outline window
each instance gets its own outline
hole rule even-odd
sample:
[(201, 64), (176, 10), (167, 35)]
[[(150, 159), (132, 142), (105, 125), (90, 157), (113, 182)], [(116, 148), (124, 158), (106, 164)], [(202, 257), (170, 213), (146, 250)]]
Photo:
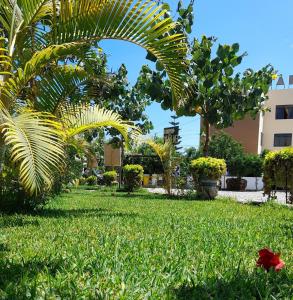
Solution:
[(279, 105), (281, 106), (276, 106), (276, 119), (293, 119), (293, 105)]
[(291, 146), (292, 144), (292, 134), (275, 134), (274, 137), (274, 147), (282, 147)]

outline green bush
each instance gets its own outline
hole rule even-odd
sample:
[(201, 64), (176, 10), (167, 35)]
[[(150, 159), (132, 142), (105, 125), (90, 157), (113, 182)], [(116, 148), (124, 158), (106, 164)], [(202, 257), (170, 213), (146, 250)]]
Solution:
[(49, 200), (51, 196), (53, 196), (51, 192), (44, 188), (39, 191), (38, 195), (31, 195), (25, 192), (19, 181), (19, 176), (18, 169), (8, 161), (3, 161), (1, 166), (1, 161), (0, 164), (1, 169), (0, 172), (0, 213), (3, 212), (7, 213), (30, 212), (41, 209)]
[(142, 166), (140, 165), (127, 165), (123, 167), (124, 181), (125, 189), (129, 192), (133, 192), (134, 189), (140, 187), (142, 182), (143, 178), (144, 171)]
[(79, 180), (79, 185), (85, 185), (86, 183), (86, 178), (82, 177), (80, 177)]
[(263, 171), (263, 160), (259, 155), (255, 155), (251, 154), (243, 155), (240, 154), (230, 159), (227, 163), (227, 167), (229, 174), (229, 175), (233, 176), (242, 177), (259, 177), (262, 175)]
[(114, 183), (117, 177), (117, 175), (116, 171), (107, 171), (109, 172), (105, 172), (103, 175), (103, 178), (105, 185), (110, 186)]
[(221, 131), (221, 132), (214, 134), (211, 138), (211, 140), (209, 146), (209, 154), (211, 157), (223, 159), (226, 161), (227, 165), (229, 164), (229, 161), (237, 156), (243, 156), (244, 154), (243, 146), (237, 141), (232, 137), (226, 133)]
[(94, 176), (90, 176), (86, 179), (86, 183), (90, 186), (93, 186), (97, 184), (97, 177), (93, 175)]
[(283, 188), (290, 192), (290, 198), (285, 200), (288, 202), (293, 202), (293, 148), (286, 148), (276, 152), (272, 152), (268, 153), (265, 157), (264, 164), (264, 191), (266, 195), (272, 196), (273, 191), (277, 188)]
[(263, 173), (263, 160), (259, 155), (249, 154), (247, 155), (245, 155), (245, 164), (244, 177), (261, 177)]
[(225, 174), (226, 170), (226, 164), (224, 160), (210, 157), (202, 157), (191, 161), (191, 171), (194, 181), (197, 182), (203, 179), (207, 179), (216, 180), (220, 179), (221, 176)]

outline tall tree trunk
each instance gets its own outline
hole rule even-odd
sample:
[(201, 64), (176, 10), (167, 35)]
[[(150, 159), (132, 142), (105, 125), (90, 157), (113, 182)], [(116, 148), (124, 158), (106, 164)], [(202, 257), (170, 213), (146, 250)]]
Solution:
[(203, 153), (205, 157), (207, 157), (209, 153), (209, 149), (210, 135), (210, 125), (208, 121), (209, 120), (204, 119), (204, 125), (205, 137), (205, 141), (203, 149)]

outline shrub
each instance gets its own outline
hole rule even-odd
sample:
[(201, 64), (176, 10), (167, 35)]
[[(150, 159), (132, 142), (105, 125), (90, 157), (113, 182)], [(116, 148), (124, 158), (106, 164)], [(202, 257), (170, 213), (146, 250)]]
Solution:
[(259, 155), (249, 154), (247, 156), (246, 154), (244, 160), (245, 164), (245, 168), (244, 173), (242, 176), (249, 177), (258, 177), (262, 176), (263, 170), (263, 160)]
[(127, 165), (123, 167), (124, 179), (125, 189), (129, 192), (133, 192), (134, 189), (140, 187), (143, 177), (144, 171), (142, 166), (140, 165)]
[(18, 169), (7, 161), (0, 163), (0, 212), (12, 213), (19, 212), (30, 212), (41, 209), (49, 200), (52, 195), (51, 191), (44, 189), (40, 190), (38, 195), (31, 195), (25, 192), (23, 188), (19, 182), (19, 176)]
[(203, 179), (207, 179), (216, 180), (220, 179), (221, 176), (225, 174), (226, 170), (226, 164), (224, 160), (210, 157), (202, 157), (191, 161), (191, 172), (195, 182), (198, 182)]
[(90, 176), (86, 179), (86, 183), (90, 186), (93, 186), (97, 184), (97, 177), (93, 175), (94, 176)]
[(249, 154), (245, 155), (239, 155), (231, 159), (227, 162), (227, 166), (229, 174), (229, 175), (233, 176), (242, 177), (259, 177), (262, 175), (263, 171), (263, 159), (258, 155)]
[(113, 184), (117, 177), (117, 175), (116, 171), (107, 171), (109, 172), (105, 172), (103, 175), (103, 178), (105, 185), (110, 186)]
[(85, 185), (86, 183), (86, 178), (82, 177), (80, 177), (79, 180), (79, 185)]
[(264, 192), (272, 198), (274, 191), (277, 187), (283, 188), (290, 192), (290, 198), (285, 200), (288, 202), (293, 202), (293, 148), (286, 148), (276, 152), (271, 152), (266, 155), (264, 162)]

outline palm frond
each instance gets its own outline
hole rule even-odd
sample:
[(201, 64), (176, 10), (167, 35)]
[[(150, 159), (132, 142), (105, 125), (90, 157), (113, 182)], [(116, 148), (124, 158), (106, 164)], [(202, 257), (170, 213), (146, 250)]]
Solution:
[(159, 157), (162, 162), (167, 160), (170, 156), (173, 149), (173, 146), (171, 142), (167, 142), (163, 144), (155, 142), (154, 140), (150, 139), (145, 141), (145, 143), (149, 145), (156, 153)]
[(12, 78), (6, 81), (3, 87), (2, 93), (4, 94), (13, 102), (19, 97), (20, 93), (30, 80), (40, 74), (41, 74), (43, 68), (53, 60), (79, 51), (82, 46), (88, 47), (83, 44), (77, 43), (66, 43), (68, 44), (57, 45), (53, 45), (35, 53), (31, 59), (26, 63), (24, 69), (19, 68)]
[(106, 39), (116, 39), (128, 41), (136, 44), (144, 48), (157, 57), (160, 62), (165, 68), (170, 78), (173, 94), (178, 101), (182, 95), (183, 87), (181, 76), (185, 71), (185, 59), (187, 51), (187, 46), (185, 38), (182, 34), (172, 34), (171, 30), (175, 28), (176, 24), (169, 18), (163, 18), (167, 11), (160, 6), (157, 6), (156, 1), (150, 0), (84, 0), (82, 1), (62, 1), (59, 12), (60, 20), (54, 25), (57, 33), (57, 43), (60, 44), (70, 42), (90, 41)]
[(107, 127), (112, 127), (116, 129), (121, 133), (127, 143), (129, 139), (129, 133), (132, 139), (136, 139), (140, 134), (140, 130), (132, 124), (121, 119), (120, 115), (112, 111), (101, 108), (96, 105), (89, 105), (85, 104), (83, 105), (74, 106), (72, 105), (63, 107), (60, 111), (58, 116), (62, 121), (64, 125), (64, 130), (67, 137), (68, 138), (72, 137), (79, 134), (91, 129)]
[(35, 108), (39, 111), (45, 111), (53, 113), (57, 112), (59, 106), (70, 101), (70, 103), (79, 103), (84, 95), (82, 91), (83, 91), (86, 81), (89, 77), (88, 73), (82, 68), (68, 65), (66, 66), (60, 66), (56, 68), (47, 74), (44, 74), (40, 80), (38, 80), (36, 84), (37, 88), (37, 100), (35, 104)]
[(52, 10), (52, 6), (47, 4), (48, 0), (18, 0), (18, 5), (19, 9), (22, 13), (23, 18), (25, 26), (29, 26), (37, 22), (44, 17), (46, 17)]
[(6, 145), (10, 146), (11, 156), (12, 161), (19, 165), (20, 181), (26, 190), (32, 194), (37, 193), (45, 187), (50, 187), (53, 181), (52, 172), (62, 165), (63, 149), (63, 143), (60, 134), (60, 124), (50, 118), (48, 114), (29, 111), (25, 111), (15, 117), (10, 116), (7, 111), (1, 116), (4, 120), (0, 128), (2, 134)]
[(22, 22), (23, 22), (23, 16), (21, 11), (16, 0), (0, 0), (0, 24), (2, 24), (3, 28), (8, 36), (14, 33), (15, 29), (20, 27)]

